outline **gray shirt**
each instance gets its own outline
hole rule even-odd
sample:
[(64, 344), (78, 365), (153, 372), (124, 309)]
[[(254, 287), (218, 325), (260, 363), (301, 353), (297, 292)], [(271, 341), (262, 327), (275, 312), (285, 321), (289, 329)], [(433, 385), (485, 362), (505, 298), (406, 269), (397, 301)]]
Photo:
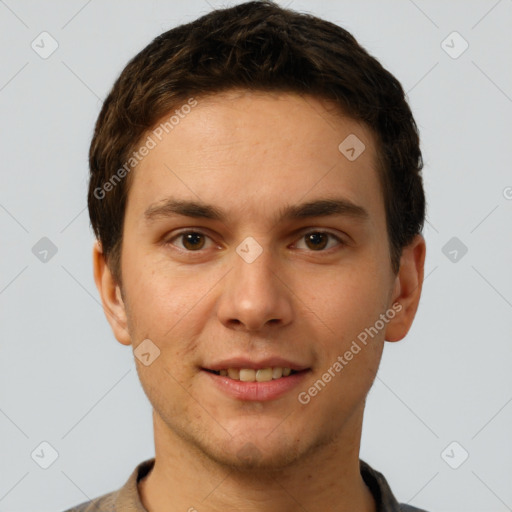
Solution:
[[(142, 503), (139, 495), (137, 483), (148, 474), (153, 467), (155, 459), (151, 458), (141, 463), (137, 466), (123, 486), (119, 490), (101, 496), (91, 501), (84, 502), (64, 512), (147, 512)], [(427, 512), (427, 511), (405, 504), (398, 503), (391, 490), (384, 476), (360, 459), (360, 469), (363, 479), (370, 490), (377, 505), (377, 512)]]

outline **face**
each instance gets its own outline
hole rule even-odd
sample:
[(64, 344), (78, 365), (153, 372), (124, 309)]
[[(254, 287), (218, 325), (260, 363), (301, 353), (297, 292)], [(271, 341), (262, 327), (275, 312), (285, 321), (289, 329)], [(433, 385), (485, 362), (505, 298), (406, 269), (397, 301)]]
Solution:
[[(336, 112), (326, 102), (307, 96), (233, 91), (204, 98), (136, 165), (128, 199), (123, 233), (122, 260), (123, 294), (118, 316), (122, 321), (112, 324), (117, 339), (136, 348), (145, 340), (146, 364), (135, 358), (141, 383), (154, 409), (156, 420), (170, 436), (198, 449), (213, 461), (232, 466), (276, 468), (290, 465), (361, 423), (365, 397), (374, 381), (386, 337), (400, 337), (391, 330), (399, 323), (400, 313), (391, 307), (401, 288), (391, 269), (383, 199), (377, 173), (375, 139), (365, 126)], [(364, 143), (365, 149), (356, 159), (360, 146), (341, 150), (337, 147), (351, 134)], [(280, 376), (283, 367), (292, 369), (290, 376)]]

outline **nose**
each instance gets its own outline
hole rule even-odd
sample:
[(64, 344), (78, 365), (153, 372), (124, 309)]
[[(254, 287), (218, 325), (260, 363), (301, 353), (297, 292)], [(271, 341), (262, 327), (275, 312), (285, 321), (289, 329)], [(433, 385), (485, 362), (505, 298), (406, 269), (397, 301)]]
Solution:
[(293, 293), (287, 285), (284, 278), (279, 275), (279, 269), (274, 256), (266, 247), (252, 263), (245, 260), (237, 254), (234, 255), (234, 266), (223, 281), (223, 286), (219, 301), (217, 313), (220, 320), (227, 328), (250, 331), (263, 331), (272, 326), (284, 326), (292, 322), (293, 310)]

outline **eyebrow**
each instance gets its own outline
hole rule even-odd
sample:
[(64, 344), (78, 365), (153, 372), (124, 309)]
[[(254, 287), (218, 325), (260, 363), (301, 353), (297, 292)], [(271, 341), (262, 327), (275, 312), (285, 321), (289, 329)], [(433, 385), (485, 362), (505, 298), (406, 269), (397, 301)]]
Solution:
[[(278, 217), (280, 221), (300, 220), (315, 217), (338, 216), (345, 216), (359, 220), (369, 220), (369, 213), (365, 208), (345, 198), (326, 198), (295, 205), (289, 205), (280, 209)], [(168, 198), (151, 205), (144, 211), (144, 217), (147, 223), (162, 218), (177, 216), (182, 216), (215, 220), (225, 222), (227, 217), (225, 212), (215, 206), (196, 201), (180, 200), (172, 198)]]

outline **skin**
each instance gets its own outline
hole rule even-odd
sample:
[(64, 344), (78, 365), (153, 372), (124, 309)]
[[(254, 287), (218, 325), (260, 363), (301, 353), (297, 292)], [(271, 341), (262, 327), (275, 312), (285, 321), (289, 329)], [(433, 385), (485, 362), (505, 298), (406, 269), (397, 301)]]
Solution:
[[(150, 474), (138, 484), (142, 501), (149, 512), (197, 510), (201, 511), (294, 511), (301, 507), (311, 512), (324, 510), (376, 512), (375, 502), (359, 471), (359, 452), (365, 399), (377, 372), (385, 341), (395, 342), (405, 337), (413, 321), (421, 294), (426, 246), (420, 234), (403, 251), (399, 275), (392, 274), (382, 192), (377, 176), (375, 139), (371, 131), (362, 124), (335, 111), (333, 105), (323, 100), (289, 93), (258, 93), (237, 90), (198, 99), (198, 105), (140, 162), (134, 172), (125, 215), (121, 261), (122, 287), (114, 280), (97, 242), (93, 249), (94, 275), (107, 317), (117, 341), (134, 349), (146, 338), (159, 347), (161, 355), (147, 367), (135, 358), (141, 384), (153, 407), (156, 464)], [(250, 402), (234, 399), (214, 387), (200, 366), (235, 355), (258, 359), (275, 354), (302, 363), (311, 369), (304, 384), (274, 401)], [(343, 197), (367, 209), (369, 216), (365, 221), (345, 216), (316, 217), (282, 222), (278, 213), (283, 207), (317, 199)], [(395, 304), (402, 308), (306, 406), (298, 401), (297, 392), (307, 390), (347, 350), (360, 334)], [(144, 210), (168, 196), (211, 204), (227, 212), (225, 221), (176, 216), (145, 223)], [(356, 134), (367, 148), (355, 161), (349, 161), (337, 147), (350, 134)], [(253, 237), (263, 249), (260, 257), (248, 264), (235, 250), (246, 237)], [(307, 242), (305, 234), (321, 230), (337, 235), (345, 244), (329, 237), (320, 248)], [(176, 233), (186, 227), (206, 234), (191, 246)]]

